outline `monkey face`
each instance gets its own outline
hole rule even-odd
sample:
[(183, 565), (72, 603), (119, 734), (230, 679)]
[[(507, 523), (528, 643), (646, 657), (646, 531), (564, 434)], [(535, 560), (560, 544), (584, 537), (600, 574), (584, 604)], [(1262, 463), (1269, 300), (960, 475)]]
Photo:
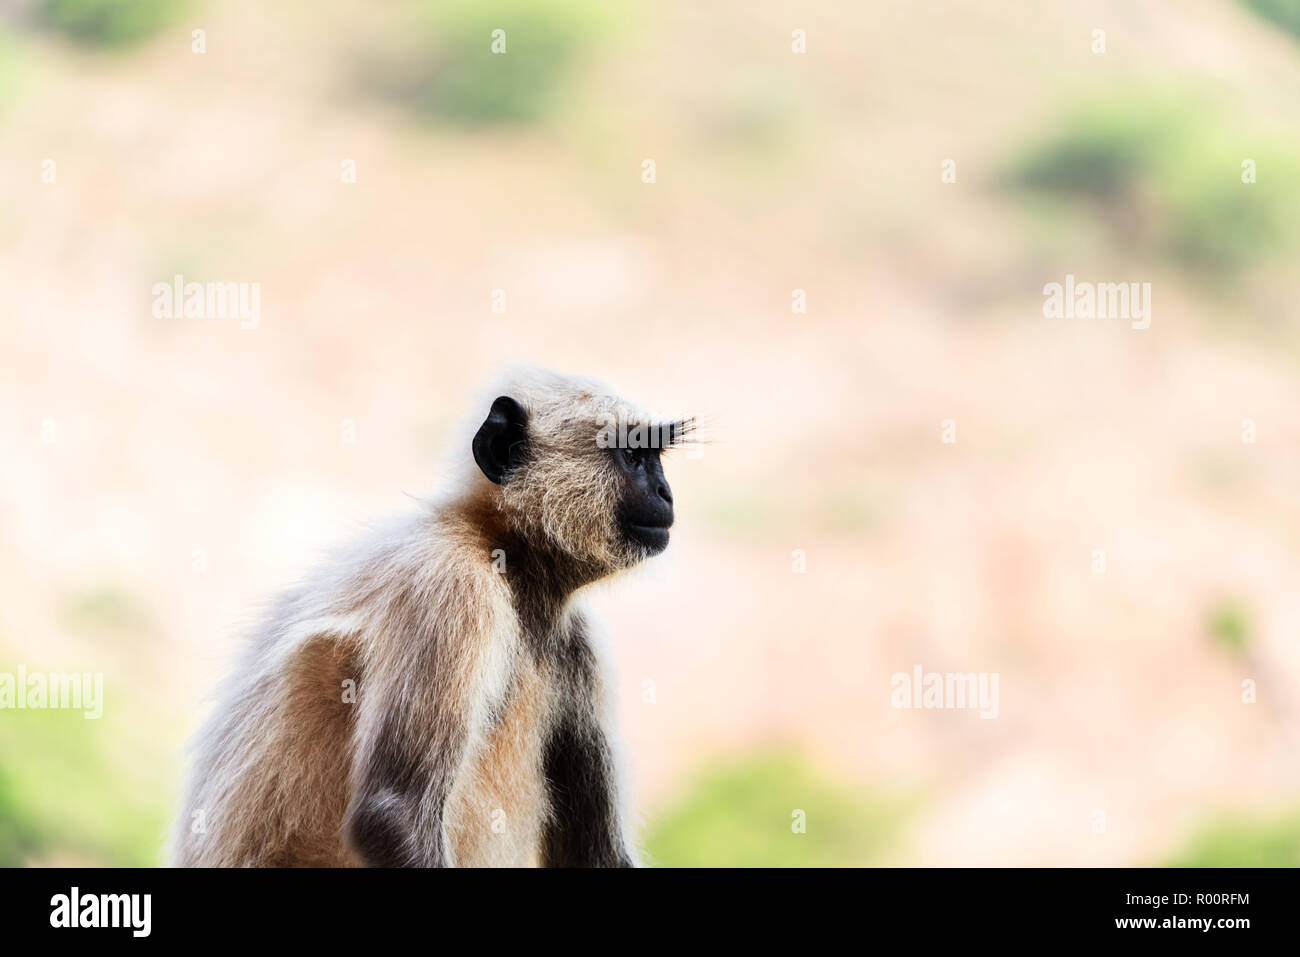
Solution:
[(637, 448), (625, 445), (611, 450), (621, 477), (622, 491), (616, 511), (617, 528), (624, 540), (633, 546), (643, 548), (649, 556), (658, 554), (668, 546), (669, 530), (674, 520), (672, 493), (661, 466), (661, 448)]
[(499, 501), (513, 527), (527, 542), (560, 550), (581, 561), (612, 572), (664, 551), (674, 519), (672, 492), (662, 470), (661, 451), (681, 439), (687, 430), (684, 422), (652, 427), (613, 397), (583, 392), (557, 399), (530, 398), (528, 408), (511, 396), (498, 396), (473, 441), (474, 458), (487, 479), (501, 487)]

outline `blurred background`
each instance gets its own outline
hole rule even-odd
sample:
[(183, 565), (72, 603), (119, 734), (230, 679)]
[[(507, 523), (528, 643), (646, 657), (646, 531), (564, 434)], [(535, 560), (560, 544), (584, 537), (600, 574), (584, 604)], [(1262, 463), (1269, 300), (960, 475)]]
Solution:
[[(428, 490), (467, 397), (505, 362), (525, 360), (603, 378), (648, 406), (705, 415), (711, 442), (667, 463), (680, 517), (668, 555), (596, 596), (614, 637), (643, 838), (660, 865), (998, 865), (1300, 864), (1300, 507), (1300, 296), (1300, 6), (1290, 0), (1153, 0), (1146, 2), (588, 2), (0, 0), (0, 670), (102, 672), (106, 699), (101, 721), (70, 711), (0, 711), (0, 864), (157, 864), (191, 735), (253, 612), (332, 543)], [(1000, 714), (891, 708), (891, 675), (925, 671), (999, 673)], [(1151, 322), (1045, 318), (1043, 286), (1065, 279), (1152, 283)], [(152, 287), (185, 280), (260, 283), (260, 322), (155, 317)]]

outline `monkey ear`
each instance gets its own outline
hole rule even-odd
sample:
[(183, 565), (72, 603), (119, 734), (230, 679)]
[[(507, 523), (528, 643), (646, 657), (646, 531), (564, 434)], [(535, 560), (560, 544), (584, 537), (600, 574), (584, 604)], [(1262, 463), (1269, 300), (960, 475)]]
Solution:
[(476, 462), (486, 477), (496, 484), (503, 484), (511, 471), (520, 466), (527, 455), (527, 413), (520, 403), (508, 396), (500, 396), (494, 400), (488, 415), (473, 439), (472, 450)]

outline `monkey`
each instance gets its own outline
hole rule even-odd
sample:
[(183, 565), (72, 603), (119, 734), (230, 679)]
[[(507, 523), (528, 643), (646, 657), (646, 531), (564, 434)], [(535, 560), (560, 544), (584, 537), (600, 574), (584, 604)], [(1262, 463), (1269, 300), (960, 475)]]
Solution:
[(610, 867), (643, 866), (632, 830), (604, 636), (588, 605), (589, 588), (666, 550), (675, 506), (660, 454), (685, 442), (694, 430), (693, 417), (660, 422), (593, 380), (528, 367), (506, 377), (469, 440), (457, 446), (448, 488), (410, 513), (372, 527), (272, 602), (195, 741), (192, 776), (172, 840), (171, 860), (176, 866), (325, 867), (525, 866)]

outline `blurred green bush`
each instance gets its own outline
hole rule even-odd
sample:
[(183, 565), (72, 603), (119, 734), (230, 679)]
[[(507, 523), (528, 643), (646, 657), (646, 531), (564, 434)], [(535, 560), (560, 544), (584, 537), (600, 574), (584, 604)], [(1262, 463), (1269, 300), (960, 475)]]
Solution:
[[(159, 786), (154, 773), (145, 775), (146, 784), (127, 772), (113, 756), (122, 754), (124, 724), (107, 712), (100, 720), (87, 720), (80, 711), (40, 710), (7, 710), (0, 725), (0, 866), (17, 866), (31, 861), (123, 866), (146, 866), (158, 864), (167, 811), (167, 789)], [(146, 756), (150, 763), (162, 764), (154, 754)], [(126, 766), (141, 766), (132, 760)]]
[[(422, 3), (414, 23), (418, 36), (411, 51), (395, 66), (388, 66), (383, 84), (389, 94), (419, 114), (446, 122), (469, 125), (523, 123), (541, 119), (562, 91), (564, 81), (612, 24), (608, 8), (594, 0), (549, 0), (544, 4), (520, 0), (481, 0), (472, 4)], [(504, 52), (493, 52), (494, 43), (504, 44)], [(504, 35), (493, 39), (499, 29)]]
[(1252, 634), (1252, 616), (1245, 602), (1237, 598), (1230, 598), (1222, 601), (1211, 610), (1208, 623), (1208, 631), (1215, 644), (1232, 654), (1241, 655), (1249, 651)]
[[(146, 866), (158, 864), (174, 783), (170, 779), (176, 746), (170, 725), (154, 712), (148, 698), (129, 694), (106, 682), (102, 689), (102, 716), (87, 720), (84, 709), (6, 709), (0, 713), (0, 867), (51, 863), (122, 866)], [(0, 671), (14, 675), (17, 664), (0, 652)], [(43, 667), (28, 662), (29, 675)], [(53, 671), (74, 670), (52, 666)]]
[(1300, 4), (1293, 0), (1243, 0), (1246, 6), (1265, 19), (1295, 35), (1300, 37)]
[[(906, 815), (903, 802), (871, 794), (859, 794), (820, 773), (801, 757), (783, 751), (756, 755), (714, 768), (699, 776), (682, 799), (653, 822), (645, 845), (652, 865), (682, 867), (734, 866), (765, 867), (861, 866), (880, 862)], [(792, 814), (796, 809), (806, 813), (806, 834), (792, 832)]]
[(17, 87), (19, 75), (18, 46), (10, 34), (0, 27), (0, 116), (13, 96)]
[(13, 784), (10, 780), (4, 764), (0, 762), (0, 867), (20, 866), (36, 851), (42, 841), (39, 829), (22, 807), (15, 796)]
[(147, 626), (147, 616), (137, 600), (127, 589), (111, 584), (100, 584), (70, 595), (61, 604), (61, 612), (67, 626), (71, 628), (94, 628), (116, 630), (140, 630)]
[(1182, 850), (1165, 862), (1165, 866), (1190, 867), (1300, 867), (1300, 809), (1294, 809), (1267, 820), (1260, 820), (1258, 816), (1225, 816), (1207, 826)]
[[(1300, 172), (1298, 144), (1270, 142), (1256, 133), (1230, 128), (1222, 112), (1190, 95), (1175, 97), (1136, 93), (1130, 96), (1085, 104), (1068, 114), (1057, 130), (1034, 144), (1011, 167), (1010, 180), (1018, 189), (1072, 199), (1100, 217), (1122, 248), (1167, 259), (1198, 273), (1224, 277), (1292, 248), (1296, 241), (1300, 193), (1293, 185)], [(1243, 183), (1243, 160), (1254, 160), (1257, 182)]]
[(186, 0), (43, 0), (43, 13), (45, 20), (57, 30), (82, 42), (109, 47), (127, 46), (143, 40), (175, 21), (187, 8)]

